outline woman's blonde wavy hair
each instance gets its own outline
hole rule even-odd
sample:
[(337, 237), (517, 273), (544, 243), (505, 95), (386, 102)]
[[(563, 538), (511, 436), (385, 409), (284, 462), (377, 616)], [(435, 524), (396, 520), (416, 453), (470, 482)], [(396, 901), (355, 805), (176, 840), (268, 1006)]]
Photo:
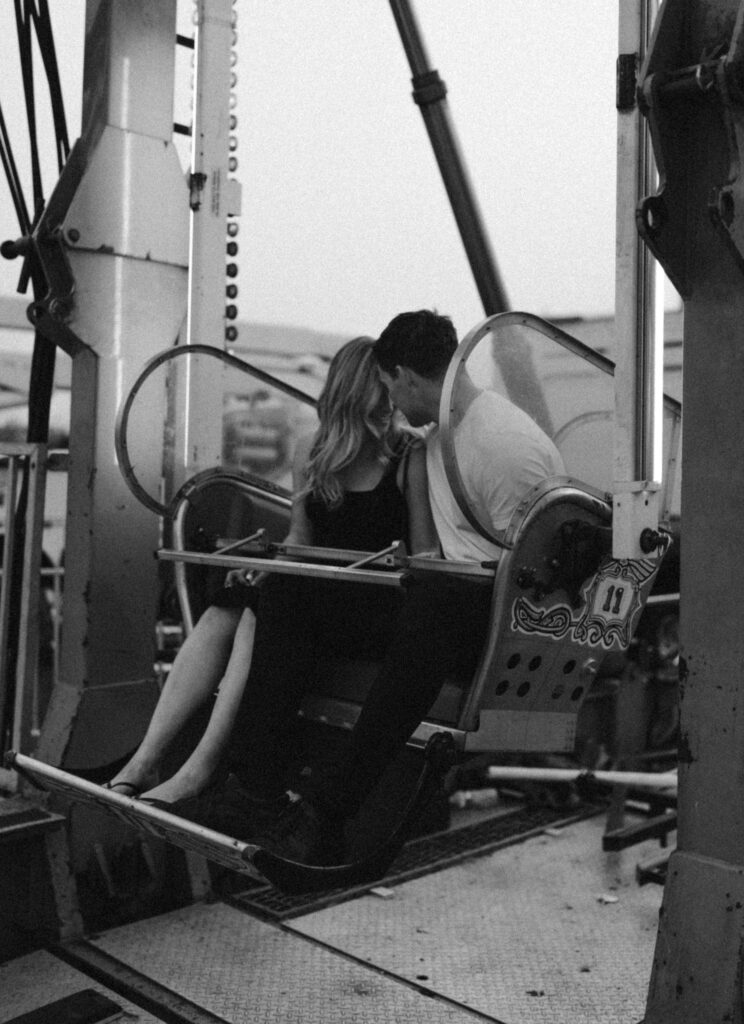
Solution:
[(318, 401), (317, 410), (320, 424), (312, 446), (306, 469), (306, 485), (302, 493), (316, 495), (330, 508), (337, 507), (342, 501), (344, 492), (338, 476), (359, 454), (365, 441), (372, 437), (380, 443), (379, 461), (386, 462), (392, 453), (393, 428), (383, 426), (378, 413), (386, 397), (386, 390), (379, 377), (378, 367), (373, 348), (374, 340), (368, 337), (358, 337), (343, 345), (331, 360), (325, 385)]

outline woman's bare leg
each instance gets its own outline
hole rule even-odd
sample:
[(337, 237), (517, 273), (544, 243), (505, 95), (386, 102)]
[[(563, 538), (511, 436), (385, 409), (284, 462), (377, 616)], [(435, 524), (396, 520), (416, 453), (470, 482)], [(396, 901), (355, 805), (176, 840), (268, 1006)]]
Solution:
[(245, 609), (242, 614), (235, 631), (231, 654), (217, 693), (217, 697), (209, 722), (201, 739), (191, 755), (171, 778), (147, 791), (143, 797), (172, 802), (196, 795), (204, 788), (217, 768), (230, 735), (238, 706), (242, 697), (250, 669), (255, 633), (256, 617), (250, 609)]
[(201, 617), (179, 651), (167, 678), (144, 738), (134, 755), (109, 783), (112, 788), (125, 783), (137, 790), (150, 786), (156, 781), (159, 764), (168, 747), (194, 713), (215, 691), (229, 661), (235, 635), (242, 612), (238, 609), (210, 606)]

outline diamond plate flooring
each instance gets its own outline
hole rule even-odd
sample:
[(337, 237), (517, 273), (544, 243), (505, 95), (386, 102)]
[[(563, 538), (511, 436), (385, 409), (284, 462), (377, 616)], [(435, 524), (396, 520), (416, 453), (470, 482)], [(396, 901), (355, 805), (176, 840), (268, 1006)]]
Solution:
[(287, 927), (411, 982), (426, 986), (433, 992), (510, 1024), (635, 1024), (643, 1018), (662, 892), (659, 886), (638, 887), (633, 874), (636, 862), (659, 851), (657, 843), (642, 844), (620, 853), (602, 853), (603, 817), (572, 824), (555, 835), (544, 835), (394, 888), (389, 900), (370, 896), (293, 920)]
[(106, 996), (121, 1007), (123, 1012), (122, 1021), (140, 1024), (161, 1024), (160, 1018), (151, 1015), (84, 974), (64, 963), (48, 952), (42, 951), (21, 957), (0, 965), (0, 1024), (5, 1024), (15, 1018), (87, 989), (92, 989)]
[[(229, 1024), (467, 1024), (477, 1020), (513, 1024), (637, 1024), (643, 1017), (662, 891), (658, 886), (638, 887), (634, 875), (635, 864), (659, 852), (657, 843), (644, 843), (617, 854), (601, 851), (604, 816), (578, 821), (433, 873), (280, 923), (266, 921), (225, 903), (202, 903), (114, 929), (90, 940), (88, 945)], [(0, 966), (0, 1023), (84, 988), (108, 989), (43, 951)], [(157, 1019), (111, 995), (126, 1007), (125, 1020), (149, 1024)]]
[(475, 1017), (466, 1010), (441, 1002), (342, 956), (225, 905), (215, 904), (194, 906), (106, 933), (95, 940), (95, 945), (233, 1024), (421, 1024), (471, 1024)]

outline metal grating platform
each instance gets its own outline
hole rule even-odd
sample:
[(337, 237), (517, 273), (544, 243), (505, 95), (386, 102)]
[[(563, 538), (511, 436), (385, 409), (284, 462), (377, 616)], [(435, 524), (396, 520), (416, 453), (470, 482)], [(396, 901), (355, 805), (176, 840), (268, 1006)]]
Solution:
[(545, 828), (562, 826), (600, 813), (600, 808), (589, 803), (575, 808), (519, 807), (481, 821), (412, 841), (405, 846), (385, 877), (367, 885), (331, 890), (322, 894), (313, 893), (293, 896), (284, 894), (269, 884), (257, 883), (244, 891), (229, 897), (229, 901), (240, 908), (269, 920), (285, 920), (351, 899), (374, 888), (392, 886), (439, 871), (472, 857), (481, 856), (541, 833)]

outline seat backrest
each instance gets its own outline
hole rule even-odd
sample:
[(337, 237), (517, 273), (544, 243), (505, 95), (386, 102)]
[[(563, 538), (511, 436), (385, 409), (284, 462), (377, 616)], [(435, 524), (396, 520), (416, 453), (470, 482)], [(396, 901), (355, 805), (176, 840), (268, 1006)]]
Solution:
[(642, 560), (615, 560), (611, 554), (611, 506), (606, 496), (564, 478), (548, 481), (535, 488), (515, 512), (507, 534), (514, 547), (501, 556), (494, 583), (491, 628), (475, 679), (458, 724), (467, 733), (465, 749), (497, 751), (565, 751), (573, 748), (579, 709), (605, 656), (628, 648), (666, 548), (666, 538), (660, 548)]
[[(266, 529), (269, 542), (281, 542), (288, 532), (291, 500), (284, 490), (253, 478), (250, 474), (236, 469), (211, 469), (196, 475), (184, 486), (174, 502), (173, 531), (173, 545), (176, 550), (186, 551), (214, 552), (222, 543), (247, 537), (261, 528)], [(209, 597), (225, 578), (225, 569), (175, 563), (175, 575), (179, 601), (187, 633), (191, 630), (209, 602)]]

